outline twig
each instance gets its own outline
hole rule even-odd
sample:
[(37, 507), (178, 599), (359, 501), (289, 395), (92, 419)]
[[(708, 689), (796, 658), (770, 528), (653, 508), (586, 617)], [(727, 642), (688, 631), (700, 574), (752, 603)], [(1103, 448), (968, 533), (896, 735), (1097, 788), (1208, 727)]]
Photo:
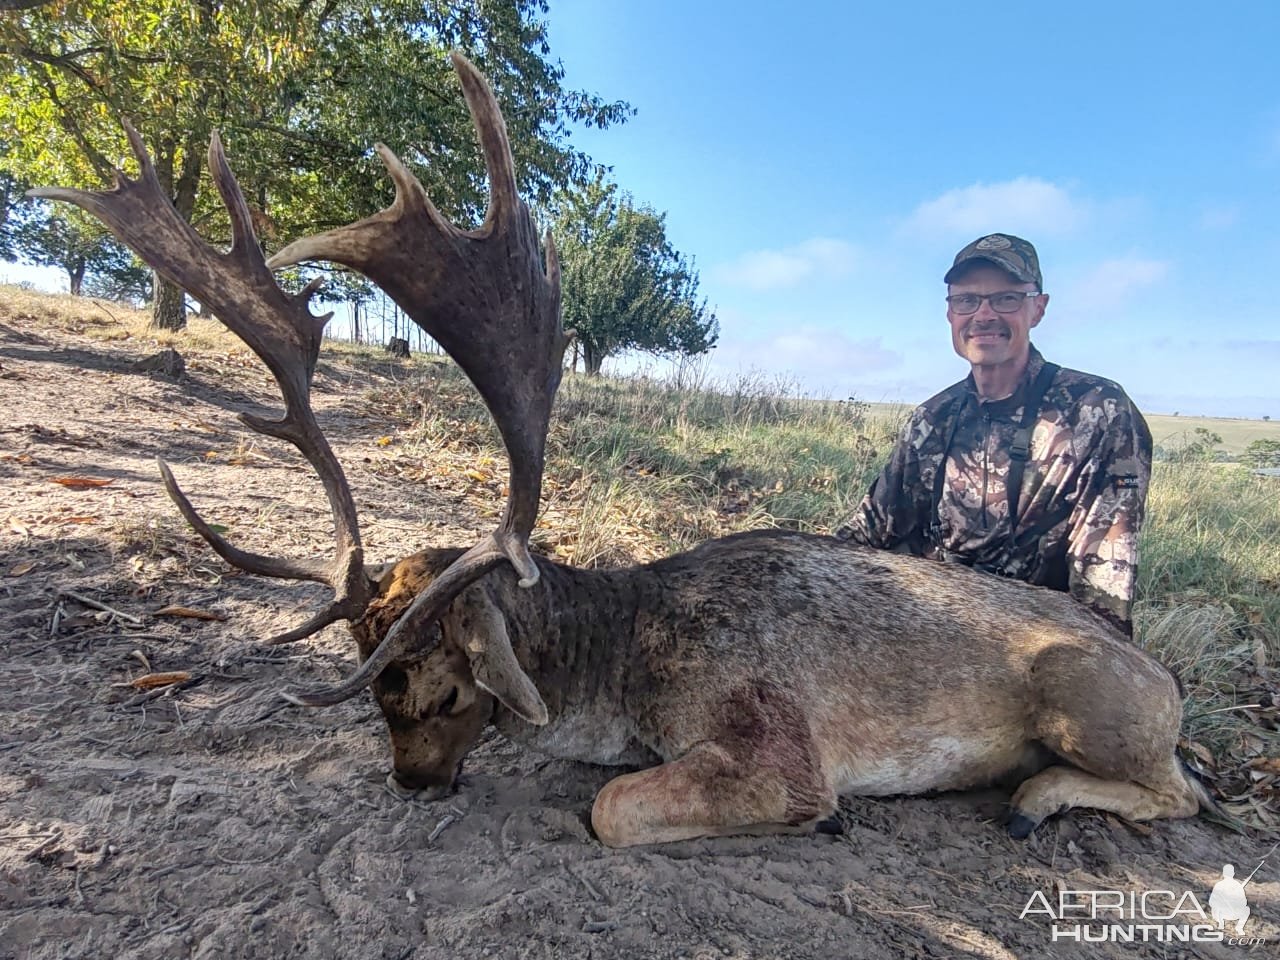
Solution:
[(60, 601), (56, 606), (51, 619), (49, 634), (50, 637), (54, 637), (57, 635), (61, 620), (65, 612), (64, 606)]
[(448, 813), (437, 825), (428, 837), (428, 843), (432, 843), (451, 825), (458, 819)]
[(80, 887), (82, 871), (78, 868), (75, 870), (74, 885), (74, 892), (79, 903), (83, 907), (87, 906), (87, 901)]
[(35, 848), (27, 853), (23, 859), (32, 860), (38, 859), (42, 856), (57, 843), (62, 836), (62, 828), (55, 828), (52, 834)]
[(112, 320), (118, 324), (122, 323), (107, 307), (95, 298), (92, 302), (106, 313)]
[(71, 591), (61, 590), (58, 595), (75, 600), (84, 605), (107, 612), (124, 621), (142, 627), (145, 623), (140, 619), (100, 602)]
[(582, 884), (589, 894), (598, 901), (602, 901), (605, 899), (601, 892), (591, 884), (588, 880), (571, 869), (566, 864), (564, 868), (568, 874)]
[(611, 931), (617, 929), (619, 925), (617, 921), (587, 921), (583, 927), (583, 932), (590, 933), (598, 933)]
[(29, 834), (6, 834), (0, 835), (0, 841), (23, 840), (44, 840), (59, 835), (55, 832), (48, 832)]

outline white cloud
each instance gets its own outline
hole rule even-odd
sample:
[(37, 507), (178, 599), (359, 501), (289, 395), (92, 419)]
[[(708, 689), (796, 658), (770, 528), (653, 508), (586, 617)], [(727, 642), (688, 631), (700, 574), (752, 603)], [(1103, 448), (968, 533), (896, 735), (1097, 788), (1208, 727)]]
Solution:
[(1158, 283), (1168, 274), (1171, 264), (1167, 261), (1132, 256), (1112, 259), (1099, 263), (1073, 284), (1073, 295), (1070, 299), (1073, 308), (1086, 307), (1112, 307), (1121, 303), (1134, 293)]
[(1026, 236), (1069, 232), (1088, 217), (1088, 204), (1072, 197), (1065, 188), (1038, 178), (1020, 177), (1013, 180), (991, 184), (980, 183), (951, 190), (918, 206), (903, 225), (908, 233), (934, 236), (939, 234), (972, 237), (988, 232), (1008, 232)]
[(842, 240), (827, 238), (814, 238), (794, 246), (776, 250), (750, 251), (732, 261), (716, 265), (707, 274), (712, 281), (727, 286), (759, 291), (773, 290), (791, 287), (811, 278), (826, 278), (842, 276), (850, 272), (856, 263), (856, 251), (852, 245)]
[(884, 346), (879, 337), (854, 339), (838, 331), (811, 325), (795, 325), (773, 336), (748, 339), (721, 340), (712, 357), (714, 364), (723, 371), (735, 368), (760, 369), (794, 375), (804, 383), (827, 384), (851, 376), (892, 369), (901, 365), (903, 359), (900, 353)]

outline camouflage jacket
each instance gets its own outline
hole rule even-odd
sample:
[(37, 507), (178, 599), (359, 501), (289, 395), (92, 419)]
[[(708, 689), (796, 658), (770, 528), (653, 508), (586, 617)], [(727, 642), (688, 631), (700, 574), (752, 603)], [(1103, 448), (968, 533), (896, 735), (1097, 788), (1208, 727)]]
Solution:
[[(888, 463), (855, 513), (835, 535), (867, 545), (968, 564), (1031, 583), (1068, 592), (1130, 634), (1138, 539), (1150, 474), (1153, 441), (1146, 422), (1119, 384), (1068, 368), (1059, 370), (1045, 393), (1030, 444), (1011, 538), (1006, 481), (1010, 467), (1010, 446), (1021, 419), (1024, 398), (1045, 360), (1033, 346), (1024, 381), (1009, 399), (980, 402), (972, 376), (941, 392), (914, 410)], [(934, 504), (935, 479), (953, 424), (955, 432), (946, 462), (941, 504)]]

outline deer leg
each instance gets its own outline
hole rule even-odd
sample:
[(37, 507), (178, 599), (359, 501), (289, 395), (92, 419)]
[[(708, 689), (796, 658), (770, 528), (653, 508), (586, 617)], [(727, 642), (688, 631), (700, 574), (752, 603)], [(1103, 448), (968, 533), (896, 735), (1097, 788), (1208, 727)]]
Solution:
[(592, 808), (592, 825), (601, 842), (614, 847), (661, 843), (706, 836), (810, 832), (818, 821), (833, 814), (838, 804), (834, 790), (804, 769), (788, 771), (779, 765), (760, 764), (759, 758), (711, 741), (698, 745), (678, 759), (653, 768), (617, 777), (600, 789)]
[(1073, 807), (1089, 807), (1112, 812), (1134, 821), (1164, 818), (1180, 818), (1194, 816), (1200, 807), (1200, 800), (1171, 754), (1166, 768), (1144, 783), (1106, 779), (1073, 767), (1060, 765), (1050, 767), (1024, 782), (1012, 797), (1009, 831), (1015, 838), (1024, 839), (1048, 816)]

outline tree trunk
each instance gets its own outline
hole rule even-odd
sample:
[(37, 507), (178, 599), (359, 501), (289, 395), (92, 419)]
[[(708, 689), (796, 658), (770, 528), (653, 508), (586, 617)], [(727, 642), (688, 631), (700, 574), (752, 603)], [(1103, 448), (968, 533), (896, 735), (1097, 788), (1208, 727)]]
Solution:
[(152, 316), (150, 328), (175, 331), (185, 329), (186, 324), (185, 295), (182, 289), (155, 274), (153, 281), (154, 295)]
[(605, 355), (597, 346), (585, 341), (582, 346), (582, 353), (585, 373), (589, 376), (599, 376)]
[(72, 296), (81, 296), (82, 285), (86, 270), (86, 262), (83, 258), (66, 265), (69, 278), (69, 291)]

